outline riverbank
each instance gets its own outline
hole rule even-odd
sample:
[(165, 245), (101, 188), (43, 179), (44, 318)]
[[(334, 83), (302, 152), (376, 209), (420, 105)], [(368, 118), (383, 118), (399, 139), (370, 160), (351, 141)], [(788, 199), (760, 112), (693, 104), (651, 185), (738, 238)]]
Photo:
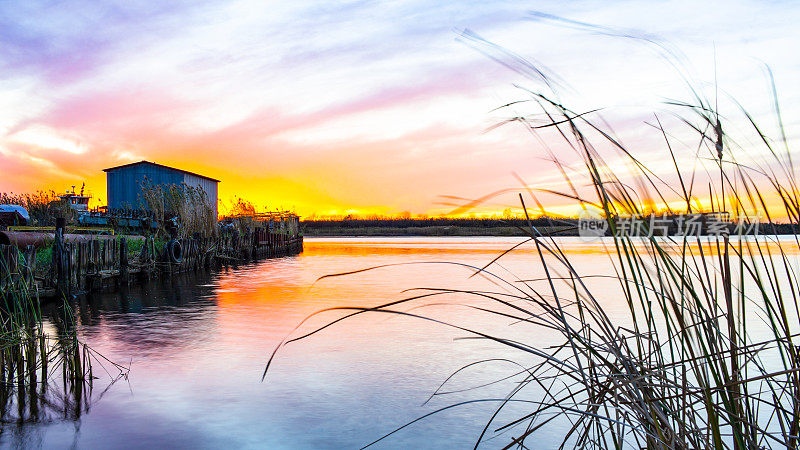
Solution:
[[(452, 236), (475, 237), (502, 237), (527, 236), (526, 232), (519, 228), (513, 227), (488, 227), (484, 228), (453, 226), (431, 226), (429, 227), (331, 227), (306, 229), (304, 235), (308, 237), (376, 237), (403, 236), (422, 236), (431, 237)], [(574, 227), (545, 227), (541, 230), (545, 233), (567, 236), (577, 235)]]
[[(379, 237), (402, 236), (435, 237), (451, 236), (472, 237), (503, 237), (528, 236), (531, 225), (544, 235), (567, 236), (580, 236), (580, 225), (579, 219), (559, 219), (538, 217), (530, 220), (520, 219), (499, 220), (495, 219), (449, 219), (445, 218), (425, 219), (358, 219), (336, 220), (310, 220), (301, 222), (301, 228), (304, 236), (311, 237)], [(717, 233), (726, 228), (733, 234), (785, 235), (798, 233), (798, 226), (784, 223), (756, 223), (748, 225), (746, 230), (736, 231), (736, 222), (718, 222)], [(675, 236), (682, 235), (676, 218), (671, 218), (667, 224), (667, 234)], [(709, 220), (693, 232), (702, 235), (715, 234)], [(630, 234), (637, 230), (646, 234), (647, 228), (629, 229)], [(610, 231), (606, 230), (605, 234), (609, 237)]]
[(304, 236), (313, 237), (322, 237), (371, 236), (375, 237), (398, 236), (425, 236), (430, 237), (453, 236), (476, 237), (485, 236), (508, 237), (528, 235), (524, 230), (531, 224), (543, 232), (561, 235), (577, 235), (577, 220), (555, 220), (547, 218), (533, 218), (530, 223), (524, 219), (511, 219), (503, 220), (495, 219), (443, 218), (411, 219), (354, 219), (332, 220), (308, 220), (300, 222)]
[(303, 251), (303, 235), (281, 233), (268, 227), (248, 228), (242, 233), (229, 227), (213, 238), (180, 239), (158, 242), (151, 236), (137, 240), (138, 247), (129, 245), (136, 236), (123, 236), (115, 237), (87, 235), (86, 239), (74, 238), (68, 242), (62, 226), (56, 232), (52, 241), (43, 240), (36, 245), (17, 246), (15, 242), (8, 245), (0, 244), (0, 299), (26, 292), (34, 292), (37, 299), (54, 298), (145, 282), (151, 279), (236, 262), (299, 254)]

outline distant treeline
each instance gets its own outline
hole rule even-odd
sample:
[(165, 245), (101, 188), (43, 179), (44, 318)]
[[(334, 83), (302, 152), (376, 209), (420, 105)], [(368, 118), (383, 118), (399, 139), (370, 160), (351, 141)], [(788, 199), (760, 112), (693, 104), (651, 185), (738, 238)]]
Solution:
[[(356, 219), (302, 221), (301, 226), (306, 236), (485, 236), (522, 236), (526, 234), (521, 228), (527, 228), (528, 222), (524, 219), (505, 219), (473, 218), (444, 218), (440, 218)], [(548, 227), (553, 224), (561, 229), (571, 228), (577, 230), (577, 219), (555, 220), (544, 218), (535, 218), (530, 221), (535, 227)]]
[[(506, 219), (478, 218), (439, 218), (403, 218), (393, 219), (387, 218), (365, 219), (319, 220), (307, 220), (300, 223), (305, 236), (522, 236), (527, 234), (526, 230), (531, 224), (541, 232), (565, 236), (579, 236), (579, 218), (562, 218), (536, 217), (529, 220), (516, 218)], [(770, 224), (763, 223), (752, 228), (745, 234), (750, 234), (756, 231), (760, 234), (798, 234), (798, 226), (780, 223)], [(669, 234), (675, 234), (677, 230), (672, 226)], [(733, 224), (728, 224), (729, 228), (733, 229)]]
[[(325, 228), (359, 228), (382, 227), (416, 227), (451, 226), (477, 228), (493, 228), (499, 226), (518, 226), (525, 227), (528, 223), (526, 219), (456, 218), (439, 217), (435, 218), (402, 218), (392, 219), (388, 218), (368, 219), (317, 220), (303, 221), (304, 225), (310, 229)], [(552, 219), (544, 217), (530, 219), (533, 226), (562, 225), (577, 226), (577, 219)]]

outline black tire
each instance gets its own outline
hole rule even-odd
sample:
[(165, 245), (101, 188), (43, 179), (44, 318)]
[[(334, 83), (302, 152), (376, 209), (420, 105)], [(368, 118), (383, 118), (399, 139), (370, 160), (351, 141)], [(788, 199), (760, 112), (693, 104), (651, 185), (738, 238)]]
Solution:
[(182, 247), (179, 241), (173, 239), (167, 243), (166, 249), (168, 258), (170, 262), (177, 263), (181, 263), (183, 254)]

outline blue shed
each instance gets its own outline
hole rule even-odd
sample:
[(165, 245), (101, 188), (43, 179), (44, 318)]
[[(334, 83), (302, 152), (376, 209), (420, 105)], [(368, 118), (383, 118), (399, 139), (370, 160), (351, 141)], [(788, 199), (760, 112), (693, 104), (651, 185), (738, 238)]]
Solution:
[(216, 218), (218, 197), (217, 192), (219, 180), (187, 171), (147, 161), (141, 161), (124, 165), (104, 169), (107, 175), (107, 194), (109, 211), (129, 209), (144, 209), (145, 205), (140, 197), (141, 187), (146, 179), (151, 185), (179, 185), (183, 183), (190, 186), (203, 188), (208, 197)]

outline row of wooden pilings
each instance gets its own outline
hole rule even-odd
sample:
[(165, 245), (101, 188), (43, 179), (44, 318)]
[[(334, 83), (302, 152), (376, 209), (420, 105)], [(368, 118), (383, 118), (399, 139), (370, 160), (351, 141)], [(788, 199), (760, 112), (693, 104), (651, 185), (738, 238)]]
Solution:
[[(216, 240), (202, 239), (173, 239), (159, 250), (151, 237), (144, 238), (141, 246), (130, 254), (129, 237), (105, 240), (89, 240), (77, 242), (63, 242), (63, 223), (57, 227), (49, 261), (37, 260), (37, 254), (32, 245), (22, 248), (0, 245), (0, 295), (10, 292), (35, 291), (41, 297), (53, 297), (125, 286), (132, 282), (148, 280), (155, 276), (166, 275), (208, 268), (216, 264), (302, 253), (303, 245), (302, 237), (271, 232), (262, 228), (248, 230), (243, 233), (222, 233)], [(37, 269), (37, 264), (48, 264), (47, 270)]]
[(293, 235), (275, 232), (266, 227), (247, 228), (242, 233), (235, 230), (228, 230), (221, 232), (218, 241), (218, 251), (221, 257), (238, 260), (244, 260), (275, 257), (287, 255), (300, 254), (303, 250), (303, 237), (299, 235)]

